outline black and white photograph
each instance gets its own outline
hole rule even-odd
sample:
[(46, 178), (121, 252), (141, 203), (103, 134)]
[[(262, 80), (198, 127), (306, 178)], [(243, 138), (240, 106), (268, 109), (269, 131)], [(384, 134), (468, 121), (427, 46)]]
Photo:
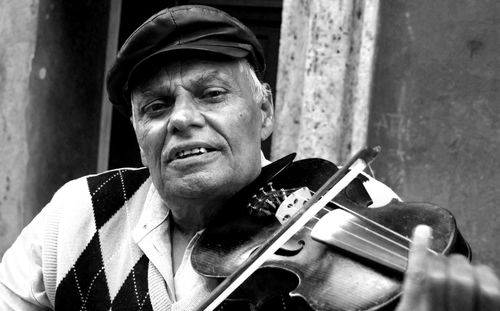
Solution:
[(0, 0), (0, 311), (500, 311), (500, 1), (493, 0)]

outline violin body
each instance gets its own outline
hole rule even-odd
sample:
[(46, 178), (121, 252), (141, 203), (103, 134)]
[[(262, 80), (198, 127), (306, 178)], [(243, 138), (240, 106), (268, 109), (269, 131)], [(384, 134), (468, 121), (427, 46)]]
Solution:
[[(302, 306), (297, 310), (374, 310), (391, 309), (401, 293), (401, 283), (403, 276), (401, 272), (336, 246), (312, 238), (311, 230), (318, 220), (314, 220), (302, 229), (277, 252), (245, 283), (228, 299), (247, 299), (258, 310), (268, 300), (278, 294), (287, 293)], [(273, 215), (275, 207), (280, 204), (291, 191), (304, 186), (314, 192), (338, 169), (333, 163), (320, 159), (307, 159), (290, 163), (279, 163), (263, 169), (262, 177), (243, 191), (240, 196), (233, 198), (219, 216), (204, 232), (193, 249), (192, 264), (195, 270), (204, 276), (222, 279), (230, 275), (270, 236), (280, 228), (281, 224)], [(395, 200), (380, 208), (368, 208), (369, 200), (360, 178), (350, 184), (334, 201), (377, 223), (409, 238), (414, 227), (419, 224), (425, 224), (431, 227), (434, 233), (432, 248), (435, 252), (442, 254), (457, 252), (470, 256), (470, 250), (458, 232), (454, 218), (450, 212), (435, 205), (424, 203), (404, 203)], [(318, 217), (319, 218), (339, 207), (331, 203)]]

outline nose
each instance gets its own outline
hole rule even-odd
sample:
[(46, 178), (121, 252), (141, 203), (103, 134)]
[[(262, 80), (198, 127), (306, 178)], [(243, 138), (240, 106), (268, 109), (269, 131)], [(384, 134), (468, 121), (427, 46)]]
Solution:
[(188, 94), (180, 94), (176, 97), (173, 109), (171, 112), (169, 120), (168, 129), (170, 133), (174, 133), (185, 132), (192, 128), (197, 127), (203, 126), (204, 122), (204, 118), (202, 114), (199, 110), (194, 99)]

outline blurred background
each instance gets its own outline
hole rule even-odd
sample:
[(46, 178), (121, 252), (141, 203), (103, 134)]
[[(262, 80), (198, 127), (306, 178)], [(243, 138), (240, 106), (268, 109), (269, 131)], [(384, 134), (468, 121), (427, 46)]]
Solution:
[(277, 120), (276, 133), (262, 146), (266, 155), (274, 160), (290, 152), (298, 152), (298, 157), (323, 157), (340, 164), (362, 145), (381, 145), (383, 151), (371, 167), (375, 177), (392, 187), (404, 200), (430, 202), (451, 210), (463, 234), (473, 247), (474, 261), (490, 264), (500, 273), (500, 245), (497, 241), (500, 227), (500, 2), (485, 0), (393, 0), (389, 1), (353, 0), (226, 0), (181, 1), (137, 0), (0, 0), (0, 256), (6, 250), (25, 225), (39, 212), (60, 186), (71, 179), (117, 167), (141, 165), (135, 138), (128, 120), (111, 108), (104, 90), (105, 73), (119, 47), (133, 30), (152, 14), (168, 6), (197, 3), (218, 7), (237, 17), (254, 31), (264, 46), (268, 67), (265, 78), (275, 92)]

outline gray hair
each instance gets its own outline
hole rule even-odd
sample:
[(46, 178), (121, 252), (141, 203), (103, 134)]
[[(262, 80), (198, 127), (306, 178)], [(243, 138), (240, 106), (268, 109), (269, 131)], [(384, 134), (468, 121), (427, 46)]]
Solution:
[(258, 103), (260, 103), (264, 101), (272, 95), (271, 89), (269, 84), (261, 82), (258, 78), (253, 67), (250, 64), (247, 59), (241, 58), (243, 59), (239, 59), (238, 64), (241, 71), (248, 76), (250, 83), (251, 90), (253, 95), (253, 99)]

